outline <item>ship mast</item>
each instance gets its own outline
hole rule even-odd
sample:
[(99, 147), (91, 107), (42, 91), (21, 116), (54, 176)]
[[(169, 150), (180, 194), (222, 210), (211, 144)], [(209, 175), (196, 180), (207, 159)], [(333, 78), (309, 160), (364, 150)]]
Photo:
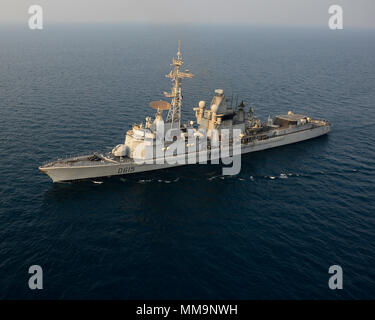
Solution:
[(181, 117), (182, 95), (182, 78), (192, 78), (194, 75), (187, 70), (184, 72), (180, 71), (180, 69), (184, 64), (182, 59), (181, 52), (181, 42), (182, 41), (178, 40), (178, 44), (177, 59), (173, 58), (171, 66), (174, 66), (170, 73), (165, 76), (171, 78), (174, 83), (170, 93), (168, 92), (164, 92), (165, 97), (172, 98), (171, 105), (171, 109), (170, 107), (167, 117), (165, 121), (171, 123), (171, 128), (176, 127), (180, 128), (181, 124)]

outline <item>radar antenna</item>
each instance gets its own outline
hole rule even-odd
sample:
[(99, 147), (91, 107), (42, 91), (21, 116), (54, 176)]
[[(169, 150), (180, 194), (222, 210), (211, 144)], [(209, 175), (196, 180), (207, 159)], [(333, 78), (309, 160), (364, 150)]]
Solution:
[(171, 103), (171, 108), (169, 109), (166, 121), (167, 122), (171, 123), (171, 127), (172, 127), (177, 125), (179, 129), (181, 125), (181, 117), (182, 95), (182, 78), (192, 78), (194, 75), (187, 70), (184, 72), (180, 71), (180, 69), (184, 64), (182, 59), (181, 50), (181, 42), (179, 39), (178, 42), (177, 59), (173, 58), (171, 66), (174, 68), (165, 77), (171, 78), (174, 83), (173, 88), (172, 86), (171, 92), (164, 92), (165, 97), (172, 98)]

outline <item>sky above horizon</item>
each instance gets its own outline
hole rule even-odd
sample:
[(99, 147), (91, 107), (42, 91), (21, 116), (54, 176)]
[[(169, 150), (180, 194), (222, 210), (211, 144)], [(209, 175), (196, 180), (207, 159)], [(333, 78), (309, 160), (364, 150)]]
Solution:
[(344, 27), (365, 28), (375, 28), (375, 0), (369, 0), (229, 0), (124, 0), (2, 0), (0, 6), (0, 23), (27, 23), (30, 16), (28, 12), (29, 6), (37, 4), (42, 6), (44, 13), (44, 23), (127, 23), (131, 22), (152, 23), (217, 24), (237, 25), (242, 24), (268, 26), (283, 26), (292, 27), (305, 26), (326, 27), (329, 19), (328, 9), (330, 5), (336, 4), (342, 6), (344, 14)]

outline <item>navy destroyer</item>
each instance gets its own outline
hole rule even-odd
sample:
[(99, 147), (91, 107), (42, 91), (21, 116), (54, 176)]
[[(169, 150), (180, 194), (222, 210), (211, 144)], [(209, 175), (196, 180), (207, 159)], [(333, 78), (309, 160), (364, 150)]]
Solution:
[[(210, 104), (200, 101), (194, 109), (196, 121), (181, 122), (182, 94), (182, 79), (194, 78), (193, 74), (188, 70), (182, 70), (183, 63), (179, 41), (177, 57), (172, 59), (172, 70), (167, 75), (173, 82), (172, 92), (164, 92), (165, 97), (170, 98), (170, 101), (154, 101), (149, 104), (155, 111), (155, 118), (147, 117), (144, 122), (133, 124), (132, 128), (126, 132), (124, 143), (116, 145), (111, 152), (102, 152), (58, 159), (53, 161), (48, 161), (39, 167), (40, 171), (46, 174), (55, 182), (69, 181), (130, 174), (173, 167), (187, 164), (216, 162), (222, 156), (220, 146), (225, 140), (229, 146), (228, 151), (234, 156), (236, 150), (241, 154), (253, 152), (286, 145), (325, 135), (330, 131), (331, 125), (329, 121), (320, 119), (313, 119), (308, 116), (294, 113), (290, 111), (283, 115), (278, 115), (263, 122), (256, 118), (252, 107), (247, 109), (243, 101), (233, 104), (233, 99), (227, 99), (222, 89), (216, 89)], [(163, 111), (168, 111), (164, 121)], [(224, 134), (226, 130), (230, 134)]]

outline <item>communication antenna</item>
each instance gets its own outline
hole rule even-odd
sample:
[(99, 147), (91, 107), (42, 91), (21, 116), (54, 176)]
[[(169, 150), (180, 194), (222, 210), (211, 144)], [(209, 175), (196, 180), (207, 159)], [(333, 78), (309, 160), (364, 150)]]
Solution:
[(184, 72), (180, 71), (180, 69), (184, 64), (182, 59), (181, 50), (181, 41), (178, 39), (177, 59), (173, 58), (172, 63), (173, 68), (170, 73), (165, 76), (173, 80), (174, 84), (170, 92), (164, 92), (165, 97), (172, 98), (171, 105), (166, 119), (166, 123), (171, 123), (171, 128), (175, 123), (179, 129), (181, 125), (181, 118), (182, 96), (182, 79), (187, 78), (192, 78), (194, 75), (187, 70)]
[(180, 59), (181, 59), (181, 40), (178, 40), (178, 45), (177, 58)]

